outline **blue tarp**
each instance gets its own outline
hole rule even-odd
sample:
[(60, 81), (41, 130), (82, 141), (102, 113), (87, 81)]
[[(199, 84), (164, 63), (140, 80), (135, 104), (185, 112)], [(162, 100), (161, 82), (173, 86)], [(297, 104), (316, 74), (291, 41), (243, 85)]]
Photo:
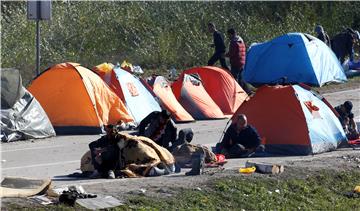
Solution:
[(254, 84), (274, 84), (279, 83), (283, 80), (289, 83), (304, 83), (312, 85), (321, 86), (326, 83), (331, 81), (336, 82), (343, 82), (347, 80), (342, 67), (332, 50), (324, 43), (320, 40), (310, 35), (301, 33), (288, 33), (267, 42), (252, 45), (248, 51), (243, 75), (246, 82)]

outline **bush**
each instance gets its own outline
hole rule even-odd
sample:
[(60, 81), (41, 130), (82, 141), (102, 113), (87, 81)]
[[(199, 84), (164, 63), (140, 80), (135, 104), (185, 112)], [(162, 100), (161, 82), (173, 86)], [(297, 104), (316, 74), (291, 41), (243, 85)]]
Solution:
[[(89, 1), (54, 1), (52, 11), (52, 21), (41, 21), (41, 70), (58, 63), (69, 61), (77, 62), (89, 67), (105, 62), (117, 62), (126, 59), (148, 70), (160, 72), (173, 66), (178, 69), (182, 70), (189, 67), (202, 65), (206, 64), (213, 50), (209, 46), (212, 42), (212, 35), (207, 32), (207, 23), (212, 20), (220, 31), (224, 32), (231, 27), (236, 29), (248, 45), (254, 42), (261, 42), (288, 32), (300, 32), (313, 33), (314, 26), (320, 22), (331, 36), (340, 31), (344, 25), (360, 30), (360, 2), (192, 2), (149, 2)], [(35, 22), (26, 20), (26, 1), (21, 2), (2, 2), (1, 7), (3, 14), (1, 18), (2, 67), (14, 67), (20, 69), (25, 83), (29, 82), (35, 75)]]

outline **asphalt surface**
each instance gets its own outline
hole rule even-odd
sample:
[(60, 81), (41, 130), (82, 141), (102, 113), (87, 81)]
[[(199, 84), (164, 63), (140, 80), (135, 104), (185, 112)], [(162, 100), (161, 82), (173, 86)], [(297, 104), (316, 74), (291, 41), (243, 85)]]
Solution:
[[(54, 186), (58, 186), (80, 184), (85, 184), (89, 185), (99, 183), (111, 182), (111, 180), (76, 180), (65, 177), (67, 175), (79, 171), (81, 157), (88, 149), (88, 144), (92, 141), (98, 139), (100, 135), (91, 135), (86, 136), (59, 136), (47, 139), (26, 141), (21, 141), (10, 143), (1, 143), (1, 177), (9, 176), (39, 178), (52, 178)], [(178, 124), (178, 128), (192, 128), (195, 133), (193, 143), (202, 144), (208, 146), (214, 146), (220, 140), (224, 128), (229, 119), (219, 120), (199, 121), (192, 123), (182, 124)], [(353, 111), (355, 115), (355, 119), (359, 126), (360, 118), (360, 87), (358, 89), (325, 94), (326, 99), (334, 106), (338, 105), (346, 100), (351, 100), (354, 105)], [(331, 153), (326, 153), (321, 155), (301, 157), (259, 158), (254, 158), (254, 160), (272, 162), (280, 162), (286, 160), (298, 160), (307, 159), (311, 160), (317, 156), (331, 156)], [(226, 168), (234, 168), (245, 163), (245, 159), (232, 159), (226, 166)]]

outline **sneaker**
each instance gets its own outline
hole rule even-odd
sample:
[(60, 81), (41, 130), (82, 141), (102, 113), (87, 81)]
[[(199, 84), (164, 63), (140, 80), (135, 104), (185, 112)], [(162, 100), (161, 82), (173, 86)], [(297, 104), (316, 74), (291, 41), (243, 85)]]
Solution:
[(109, 170), (108, 173), (108, 179), (115, 179), (115, 177), (116, 179), (115, 174), (113, 170)]
[(200, 153), (202, 154), (197, 154), (192, 156), (192, 169), (188, 172), (185, 173), (186, 176), (190, 176), (203, 174), (204, 172), (205, 161), (205, 157), (204, 153)]
[(94, 170), (90, 176), (88, 177), (92, 179), (96, 179), (101, 178), (101, 177), (100, 173), (96, 170)]
[(280, 170), (279, 166), (275, 165), (273, 165), (272, 168), (271, 173), (274, 174), (279, 174)]
[(279, 165), (279, 173), (283, 173), (284, 171), (284, 166), (283, 165)]

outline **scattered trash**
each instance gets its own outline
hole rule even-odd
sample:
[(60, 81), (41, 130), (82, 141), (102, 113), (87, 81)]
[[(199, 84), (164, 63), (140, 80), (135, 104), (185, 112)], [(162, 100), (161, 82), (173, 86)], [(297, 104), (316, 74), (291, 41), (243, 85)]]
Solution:
[(355, 194), (356, 193), (360, 193), (360, 184), (358, 187), (357, 185), (354, 189)]
[(88, 209), (93, 210), (106, 209), (119, 206), (124, 205), (124, 202), (117, 199), (111, 196), (99, 196), (96, 198), (77, 199), (76, 203)]
[(29, 199), (35, 202), (43, 205), (47, 205), (52, 204), (56, 202), (56, 200), (53, 200), (49, 198), (45, 195), (35, 195), (37, 196), (29, 197)]
[(140, 66), (133, 66), (132, 72), (133, 71), (135, 73), (143, 74), (144, 72)]
[(275, 192), (279, 194), (280, 194), (280, 190), (278, 189), (276, 189)]
[(272, 194), (272, 191), (268, 191), (269, 194)]
[(203, 190), (199, 187), (194, 188), (199, 191), (201, 191)]
[(353, 162), (359, 164), (360, 164), (360, 156), (350, 155), (348, 156), (341, 156), (342, 159), (346, 161), (344, 162)]
[(146, 191), (146, 189), (139, 189), (140, 192), (144, 194)]
[(240, 167), (239, 172), (245, 174), (250, 174), (255, 172), (256, 171), (256, 167), (252, 166), (254, 167), (249, 167), (241, 168)]
[(54, 188), (48, 191), (48, 194), (54, 196), (58, 196), (62, 194), (62, 193), (67, 191), (74, 190), (79, 193), (83, 194), (87, 194), (82, 186), (81, 185), (79, 186), (69, 186)]
[(171, 79), (175, 79), (177, 74), (177, 70), (173, 67), (169, 70), (169, 76)]
[(134, 72), (133, 71), (133, 65), (125, 60), (124, 60), (121, 65), (120, 67), (124, 70), (128, 71), (130, 73)]
[(284, 172), (284, 166), (282, 165), (266, 164), (254, 163), (247, 161), (245, 165), (247, 168), (251, 167), (255, 167), (257, 173), (270, 174), (278, 174)]
[(62, 203), (70, 206), (74, 206), (77, 199), (84, 199), (91, 198), (95, 198), (98, 196), (94, 194), (90, 194), (86, 193), (82, 187), (83, 186), (70, 186), (67, 191), (63, 191), (61, 195), (59, 197), (59, 203)]
[(0, 198), (5, 197), (17, 197), (19, 198), (24, 197), (28, 197), (36, 195), (47, 191), (50, 186), (51, 182), (51, 179), (37, 179), (33, 178), (17, 177), (6, 177), (1, 181), (0, 194)]

